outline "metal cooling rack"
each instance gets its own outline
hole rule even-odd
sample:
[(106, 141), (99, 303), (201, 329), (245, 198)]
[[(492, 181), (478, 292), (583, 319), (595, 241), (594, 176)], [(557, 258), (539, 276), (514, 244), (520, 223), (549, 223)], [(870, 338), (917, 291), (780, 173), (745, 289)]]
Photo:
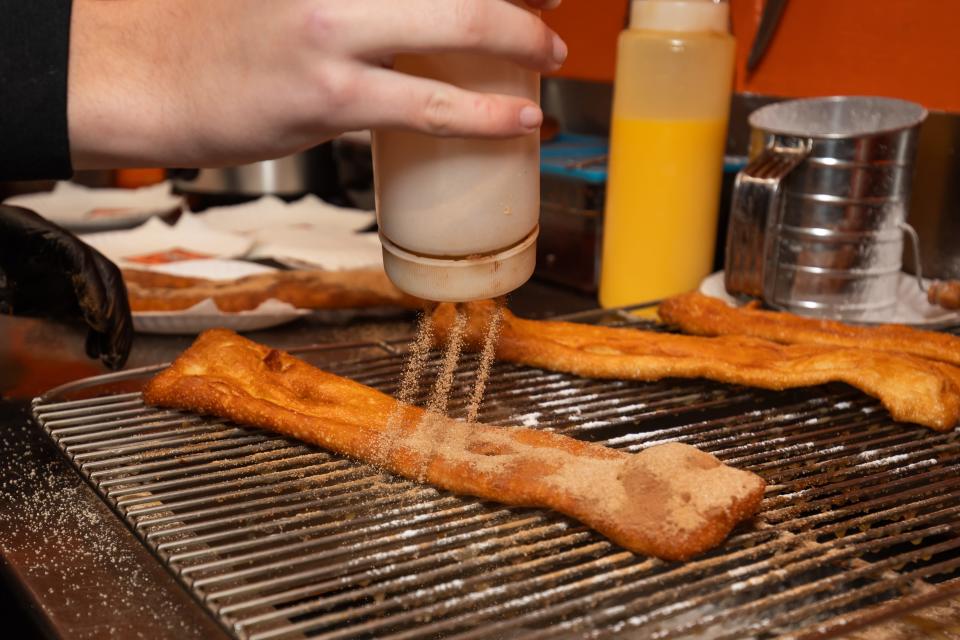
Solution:
[[(92, 486), (183, 585), (229, 632), (242, 639), (306, 638), (718, 638), (825, 637), (944, 597), (960, 588), (960, 435), (894, 423), (877, 402), (843, 385), (775, 393), (698, 381), (642, 383), (591, 380), (518, 366), (496, 364), (480, 419), (491, 424), (536, 426), (628, 451), (677, 440), (713, 453), (728, 464), (757, 472), (770, 483), (757, 519), (741, 527), (719, 548), (688, 563), (669, 563), (629, 553), (572, 520), (548, 511), (505, 507), (396, 479), (376, 469), (270, 433), (220, 420), (144, 406), (139, 392), (100, 394), (114, 383), (146, 380), (159, 367), (106, 376), (63, 387), (33, 401), (34, 417)], [(311, 349), (305, 355), (356, 361), (326, 368), (387, 392), (394, 392), (403, 364), (402, 344), (369, 343)], [(455, 416), (468, 401), (475, 361), (467, 356), (460, 365), (450, 408)], [(598, 312), (579, 317), (589, 321), (610, 320)], [(616, 322), (639, 323), (629, 315), (618, 314)]]

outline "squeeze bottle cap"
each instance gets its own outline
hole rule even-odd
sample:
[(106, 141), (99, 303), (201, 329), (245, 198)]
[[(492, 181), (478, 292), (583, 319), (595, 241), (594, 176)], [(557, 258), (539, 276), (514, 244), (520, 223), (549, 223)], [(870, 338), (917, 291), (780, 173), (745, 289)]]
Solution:
[(686, 32), (714, 32), (727, 33), (729, 29), (729, 6), (726, 0), (632, 0), (630, 28), (659, 31)]

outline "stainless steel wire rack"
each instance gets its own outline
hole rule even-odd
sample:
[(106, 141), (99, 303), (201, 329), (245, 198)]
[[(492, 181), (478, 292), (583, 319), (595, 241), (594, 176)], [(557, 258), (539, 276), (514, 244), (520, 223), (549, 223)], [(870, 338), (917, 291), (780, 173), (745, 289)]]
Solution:
[[(115, 392), (117, 383), (138, 385), (162, 366), (101, 377), (62, 387), (33, 401), (35, 419), (103, 499), (209, 613), (237, 638), (256, 640), (287, 638), (725, 638), (824, 637), (960, 592), (960, 435), (895, 423), (877, 402), (842, 384), (776, 393), (699, 381), (623, 382), (594, 380), (506, 364), (496, 364), (480, 419), (490, 424), (535, 426), (632, 452), (667, 441), (686, 442), (765, 478), (769, 484), (758, 518), (738, 528), (722, 546), (688, 563), (669, 563), (625, 551), (574, 521), (549, 511), (506, 507), (400, 480), (380, 470), (273, 434), (217, 419), (145, 406), (139, 392)], [(403, 367), (405, 344), (384, 342), (305, 348), (303, 358), (324, 360), (326, 369), (393, 393)], [(462, 359), (449, 410), (457, 416), (468, 400), (476, 361)], [(595, 312), (577, 320), (649, 326), (628, 314)]]

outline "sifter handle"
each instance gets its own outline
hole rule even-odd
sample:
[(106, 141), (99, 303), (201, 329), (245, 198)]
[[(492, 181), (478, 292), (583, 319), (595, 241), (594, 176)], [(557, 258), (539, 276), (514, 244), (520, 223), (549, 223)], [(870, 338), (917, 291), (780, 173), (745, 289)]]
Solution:
[[(909, 224), (904, 222), (899, 225), (904, 234), (908, 237), (911, 243), (913, 256), (914, 268), (914, 274), (920, 290), (925, 293), (927, 292), (927, 287), (923, 279), (920, 240), (916, 230)], [(936, 304), (932, 299), (931, 304)]]
[(767, 148), (738, 173), (734, 186), (725, 255), (725, 289), (732, 295), (743, 295), (759, 298), (763, 296), (764, 268), (768, 228), (775, 223), (779, 215), (782, 180), (809, 155), (809, 144), (799, 147), (784, 147), (772, 146)]

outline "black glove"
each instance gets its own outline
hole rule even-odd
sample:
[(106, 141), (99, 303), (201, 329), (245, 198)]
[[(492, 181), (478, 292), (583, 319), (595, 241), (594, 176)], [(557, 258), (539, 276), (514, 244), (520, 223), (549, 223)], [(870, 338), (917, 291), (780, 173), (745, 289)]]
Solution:
[(0, 313), (65, 320), (82, 320), (90, 327), (85, 348), (91, 358), (100, 358), (109, 368), (116, 369), (122, 367), (128, 357), (133, 337), (132, 322), (126, 289), (119, 269), (101, 254), (70, 233), (29, 210), (0, 204)]

